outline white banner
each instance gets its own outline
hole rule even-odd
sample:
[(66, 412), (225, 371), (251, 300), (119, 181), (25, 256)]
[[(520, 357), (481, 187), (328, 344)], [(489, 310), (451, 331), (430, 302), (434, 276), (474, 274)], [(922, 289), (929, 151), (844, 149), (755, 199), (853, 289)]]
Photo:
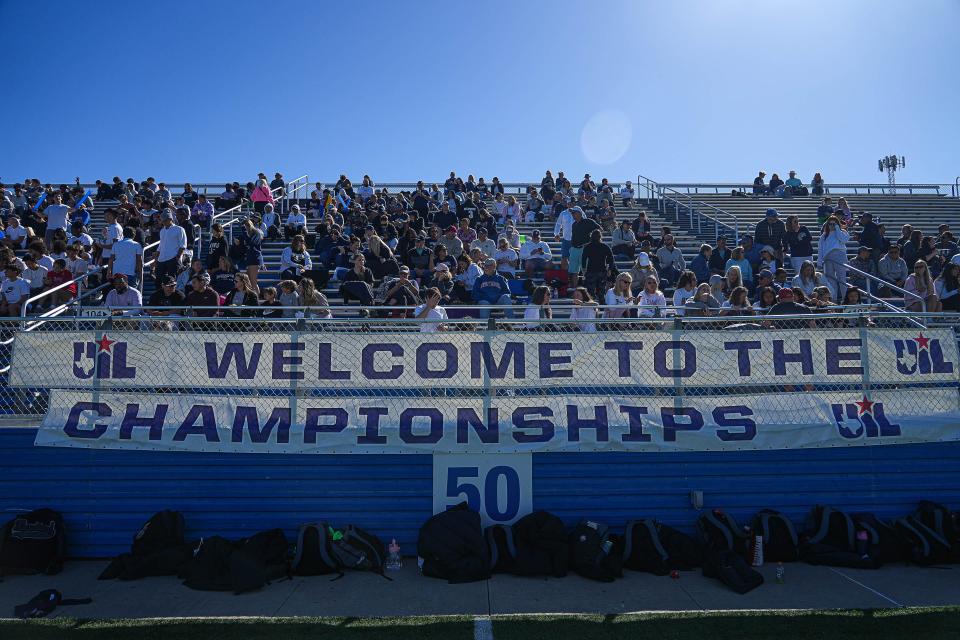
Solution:
[(414, 404), (403, 398), (353, 398), (329, 399), (222, 397), (52, 391), (50, 408), (37, 434), (36, 445), (96, 448), (258, 453), (325, 454), (350, 453), (479, 453), (613, 451), (729, 451), (938, 442), (960, 439), (958, 395), (956, 388), (874, 392), (869, 397), (858, 393), (790, 393), (700, 398), (588, 396), (478, 399), (422, 398)]
[(17, 333), (9, 383), (15, 386), (109, 388), (161, 387), (290, 389), (294, 388), (353, 389), (387, 388), (592, 387), (754, 386), (761, 385), (860, 383), (867, 377), (872, 384), (957, 381), (957, 344), (950, 330), (930, 330), (831, 328), (827, 329), (722, 331), (718, 330), (600, 332), (595, 334), (510, 332), (491, 335), (473, 332), (360, 334), (347, 332), (255, 333), (155, 331), (47, 333), (41, 331)]

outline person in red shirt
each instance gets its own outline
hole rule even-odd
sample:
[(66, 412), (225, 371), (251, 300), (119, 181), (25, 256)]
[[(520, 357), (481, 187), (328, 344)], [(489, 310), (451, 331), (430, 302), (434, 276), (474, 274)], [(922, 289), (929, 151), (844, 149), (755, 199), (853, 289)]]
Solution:
[[(54, 261), (54, 268), (47, 273), (46, 284), (51, 288), (55, 287), (74, 280), (74, 275), (67, 268), (65, 259), (58, 259)], [(77, 294), (77, 285), (75, 282), (51, 294), (52, 301), (54, 305), (65, 304), (74, 298)]]

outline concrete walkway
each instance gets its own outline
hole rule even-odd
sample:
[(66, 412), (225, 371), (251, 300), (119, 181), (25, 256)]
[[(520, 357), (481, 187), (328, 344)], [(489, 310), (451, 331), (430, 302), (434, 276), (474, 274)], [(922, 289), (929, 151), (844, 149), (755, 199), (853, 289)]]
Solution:
[(7, 576), (0, 584), (0, 617), (11, 617), (14, 605), (25, 602), (42, 589), (57, 588), (67, 597), (93, 597), (93, 604), (58, 608), (54, 615), (67, 617), (114, 618), (230, 616), (344, 616), (367, 617), (459, 614), (478, 616), (527, 613), (583, 613), (606, 614), (649, 611), (683, 611), (753, 609), (838, 609), (949, 605), (960, 605), (960, 567), (940, 569), (894, 566), (875, 571), (815, 567), (799, 563), (785, 564), (786, 583), (775, 584), (775, 565), (760, 568), (767, 582), (752, 592), (742, 596), (729, 591), (717, 581), (703, 578), (699, 572), (683, 572), (679, 579), (626, 571), (624, 579), (607, 584), (589, 581), (572, 574), (565, 578), (526, 578), (498, 575), (485, 582), (456, 585), (418, 575), (415, 560), (407, 557), (403, 571), (391, 574), (392, 582), (369, 573), (350, 573), (336, 582), (325, 576), (278, 581), (257, 592), (236, 596), (229, 593), (193, 591), (170, 576), (129, 582), (96, 580), (106, 561), (76, 561), (68, 563), (63, 573), (56, 576)]

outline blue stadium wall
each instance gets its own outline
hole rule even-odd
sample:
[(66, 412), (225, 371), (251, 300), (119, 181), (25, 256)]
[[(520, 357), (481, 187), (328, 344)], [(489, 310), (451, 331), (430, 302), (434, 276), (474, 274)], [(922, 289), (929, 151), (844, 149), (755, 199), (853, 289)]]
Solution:
[[(0, 509), (7, 517), (17, 510), (48, 506), (63, 512), (67, 522), (71, 557), (106, 557), (125, 551), (140, 524), (155, 511), (168, 508), (184, 512), (190, 537), (218, 534), (235, 537), (272, 527), (283, 527), (292, 539), (299, 523), (324, 519), (338, 524), (355, 523), (387, 538), (397, 536), (406, 555), (414, 553), (417, 530), (432, 510), (432, 461), (430, 455), (252, 455), (47, 448), (33, 447), (36, 428), (0, 428)], [(871, 511), (885, 518), (908, 513), (922, 497), (960, 508), (960, 443), (753, 452), (533, 454), (533, 507), (554, 512), (570, 523), (585, 515), (619, 527), (630, 518), (652, 516), (689, 531), (698, 513), (690, 505), (689, 490), (703, 490), (706, 508), (723, 507), (742, 521), (765, 506), (779, 509), (800, 524), (812, 504), (825, 503), (850, 511)]]

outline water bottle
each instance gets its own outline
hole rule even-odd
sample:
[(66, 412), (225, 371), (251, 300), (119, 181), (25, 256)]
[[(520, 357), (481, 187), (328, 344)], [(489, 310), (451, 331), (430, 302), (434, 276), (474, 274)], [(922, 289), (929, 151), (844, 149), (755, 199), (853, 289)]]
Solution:
[(869, 544), (867, 531), (863, 530), (858, 530), (856, 534), (856, 551), (862, 558), (866, 559), (868, 556), (868, 548)]
[(388, 548), (389, 555), (386, 564), (386, 569), (396, 571), (402, 569), (402, 558), (400, 554), (400, 545), (392, 538)]
[(784, 578), (785, 572), (784, 567), (782, 562), (778, 562), (776, 570), (776, 582), (779, 584), (783, 584), (785, 580)]

